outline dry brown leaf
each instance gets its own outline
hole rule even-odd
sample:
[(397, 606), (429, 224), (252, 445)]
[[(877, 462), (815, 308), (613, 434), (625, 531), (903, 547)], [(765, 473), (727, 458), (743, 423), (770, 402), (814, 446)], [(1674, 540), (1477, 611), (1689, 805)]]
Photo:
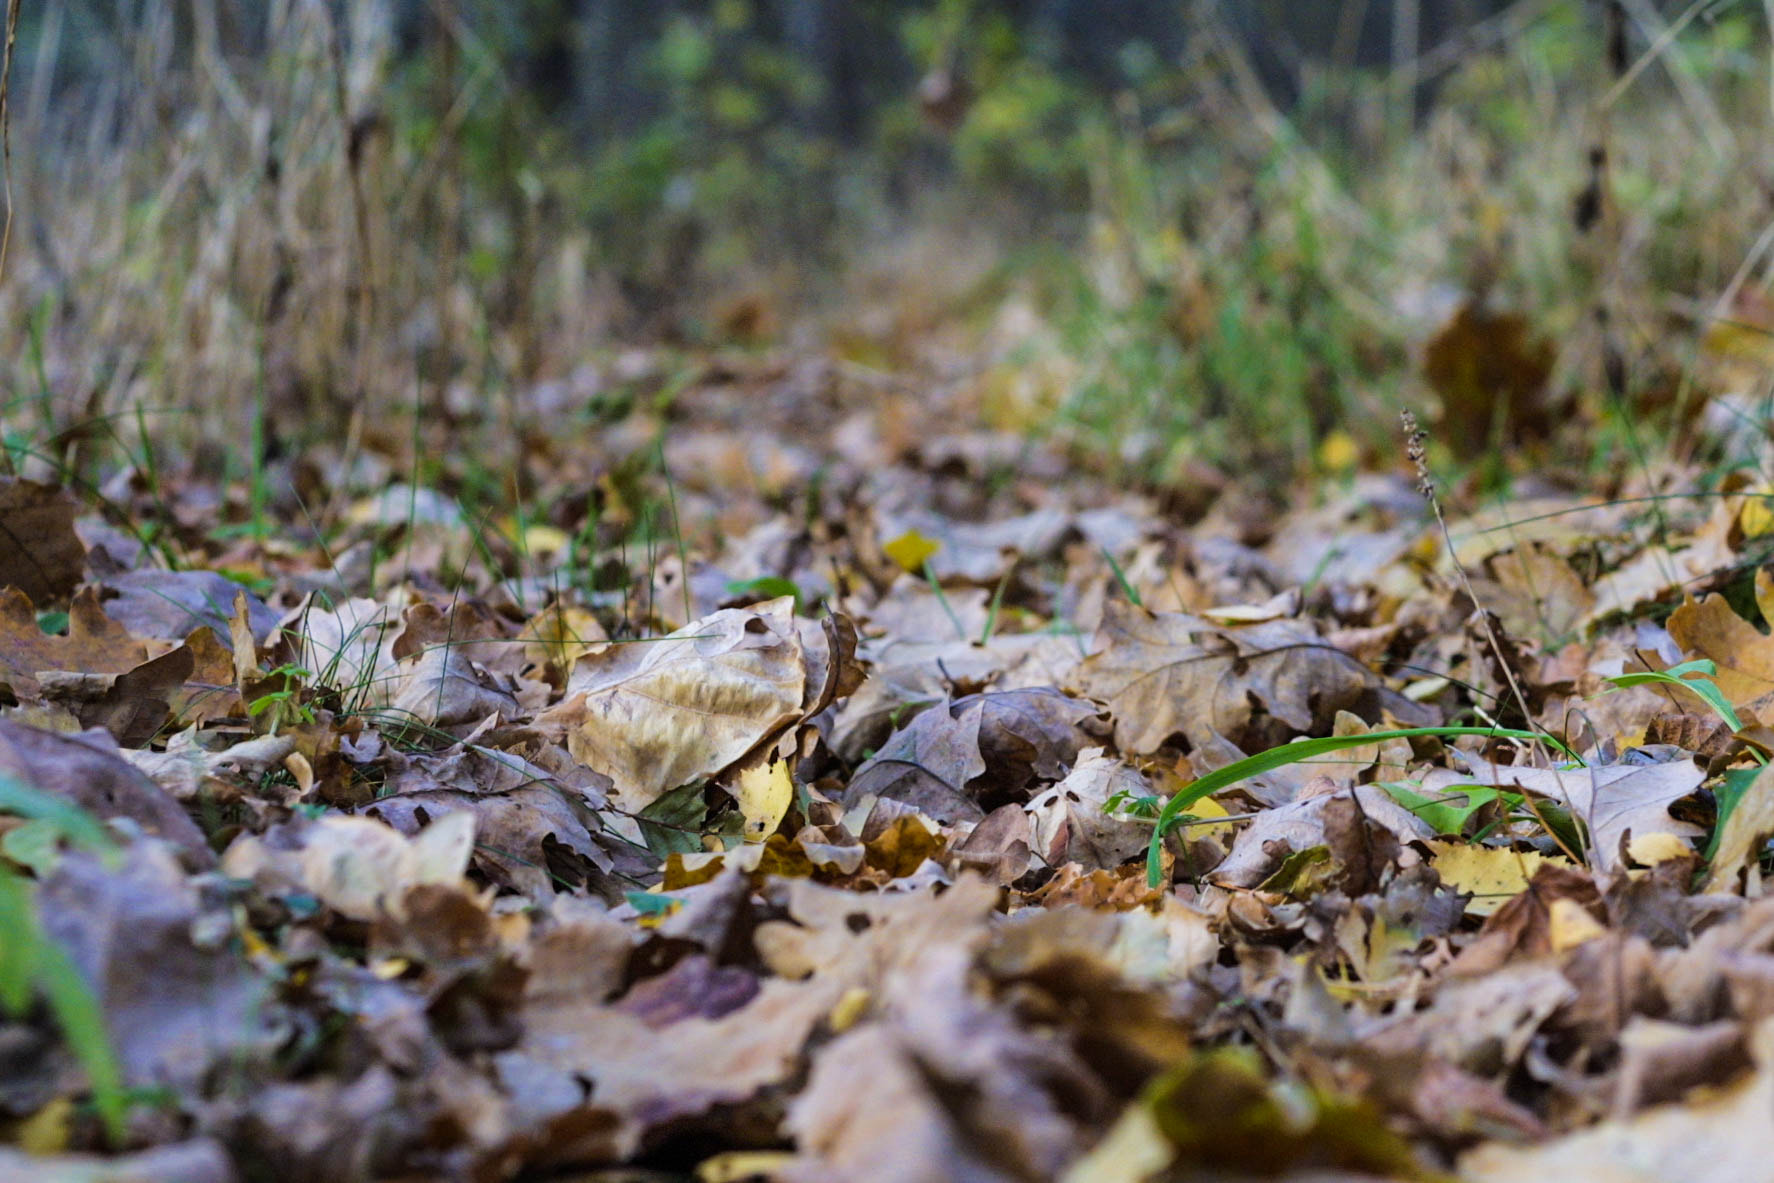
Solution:
[(1377, 787), (1362, 785), (1342, 790), (1327, 779), (1315, 781), (1298, 801), (1262, 811), (1238, 836), (1228, 857), (1211, 874), (1212, 881), (1236, 887), (1253, 887), (1269, 878), (1288, 856), (1326, 843), (1327, 811), (1335, 800), (1352, 796), (1359, 801), (1360, 813), (1368, 820), (1387, 829), (1401, 844), (1435, 837), (1432, 828)]
[(1153, 753), (1174, 735), (1182, 735), (1192, 747), (1209, 743), (1215, 732), (1245, 747), (1255, 704), (1286, 729), (1285, 737), (1327, 730), (1339, 710), (1352, 709), (1378, 682), (1372, 673), (1349, 656), (1327, 645), (1308, 624), (1294, 620), (1269, 621), (1242, 628), (1218, 627), (1186, 614), (1155, 614), (1117, 600), (1106, 607), (1094, 654), (1079, 665), (1075, 677), (1081, 692), (1108, 705), (1114, 718), (1116, 744), (1126, 753)]
[(12, 476), (0, 477), (0, 588), (13, 587), (35, 603), (44, 604), (62, 600), (73, 592), (84, 571), (86, 550), (73, 526), (79, 506), (65, 490)]
[(106, 579), (103, 585), (105, 614), (122, 624), (132, 635), (146, 639), (182, 641), (199, 628), (208, 627), (224, 635), (240, 598), (246, 600), (248, 624), (256, 638), (265, 638), (278, 624), (278, 615), (234, 581), (210, 571), (173, 571), (146, 568)]
[(977, 1145), (956, 1123), (912, 1051), (892, 1029), (880, 1024), (868, 1024), (849, 1032), (821, 1052), (806, 1087), (791, 1106), (786, 1124), (809, 1161), (788, 1166), (779, 1177), (816, 1183), (839, 1178), (860, 1183), (944, 1183), (961, 1177), (985, 1183), (1019, 1177), (992, 1164), (987, 1147)]
[(1479, 595), (1479, 600), (1498, 615), (1510, 635), (1533, 637), (1550, 642), (1571, 634), (1595, 606), (1595, 596), (1568, 562), (1543, 546), (1524, 545), (1492, 558), (1489, 567), (1500, 596)]
[(565, 701), (538, 719), (539, 724), (564, 728), (573, 757), (614, 781), (614, 794), (623, 808), (637, 812), (668, 790), (718, 773), (801, 717), (807, 682), (807, 662), (793, 617), (793, 598), (784, 597), (750, 609), (725, 609), (659, 639), (618, 645), (581, 657), (568, 681)]
[(1144, 775), (1119, 760), (1106, 756), (1101, 748), (1089, 748), (1080, 753), (1077, 764), (1066, 778), (1031, 800), (1027, 808), (1032, 820), (1035, 852), (1051, 866), (1075, 862), (1090, 868), (1113, 868), (1143, 852), (1151, 837), (1150, 823), (1108, 814), (1107, 803), (1119, 793), (1130, 800), (1154, 795)]
[(340, 688), (350, 704), (379, 705), (386, 701), (381, 695), (387, 670), (393, 665), (392, 644), (399, 626), (397, 608), (365, 598), (342, 600), (335, 608), (321, 608), (310, 600), (284, 620), (284, 627), (296, 635), (297, 663), (319, 683)]
[(68, 853), (42, 887), (37, 906), (47, 934), (66, 949), (97, 995), (129, 1084), (194, 1089), (211, 1069), (225, 1062), (240, 1070), (270, 1053), (288, 1034), (279, 1028), (268, 979), (251, 971), (234, 940), (203, 938), (205, 933), (231, 934), (235, 928), (224, 903), (201, 892), (162, 846), (134, 844), (122, 866), (112, 871), (91, 855)]
[(495, 716), (509, 722), (521, 713), (514, 690), (476, 663), (462, 649), (442, 645), (428, 648), (396, 662), (382, 680), (379, 705), (423, 725), (442, 727), (473, 723)]
[[(782, 886), (789, 920), (768, 922), (757, 930), (760, 952), (784, 977), (765, 979), (742, 1005), (708, 1018), (695, 996), (677, 1001), (669, 1021), (657, 1027), (647, 1020), (651, 1007), (629, 1008), (553, 987), (526, 1008), (523, 1040), (500, 1060), (502, 1074), (525, 1073), (562, 1082), (561, 1113), (584, 1105), (578, 1080), (589, 1083), (592, 1106), (615, 1116), (618, 1153), (630, 1153), (651, 1128), (722, 1105), (740, 1105), (766, 1087), (789, 1080), (799, 1067), (807, 1041), (851, 989), (880, 990), (930, 956), (971, 947), (984, 937), (983, 921), (995, 903), (997, 890), (970, 878), (941, 895), (868, 896), (797, 881)], [(704, 988), (726, 990), (729, 986), (708, 978)]]
[(470, 743), (441, 753), (389, 758), (387, 793), (364, 808), (406, 835), (417, 835), (430, 820), (452, 811), (466, 811), (475, 818), (475, 863), (494, 881), (545, 901), (555, 894), (549, 858), (550, 846), (560, 846), (602, 873), (614, 867), (612, 851), (622, 847), (602, 833), (598, 812), (607, 805), (608, 779), (575, 763), (557, 748), (531, 751), (531, 758)]
[(902, 801), (943, 822), (976, 821), (1003, 802), (1021, 800), (1031, 780), (1057, 780), (1092, 736), (1084, 725), (1099, 714), (1095, 706), (1068, 697), (1049, 687), (973, 695), (928, 708), (895, 734), (852, 777), (842, 799), (848, 809), (871, 795)]
[(97, 588), (82, 588), (71, 604), (67, 636), (44, 635), (30, 599), (16, 589), (0, 590), (0, 680), (8, 683), (19, 698), (34, 697), (40, 692), (36, 674), (42, 671), (67, 671), (79, 674), (123, 674), (143, 663), (149, 657), (145, 646), (102, 611)]
[(192, 866), (206, 868), (216, 861), (203, 834), (174, 799), (149, 778), (124, 760), (111, 736), (97, 729), (70, 735), (24, 726), (10, 720), (0, 720), (0, 772), (28, 786), (61, 799), (104, 819), (125, 818), (143, 832), (171, 843)]
[(1659, 1106), (1624, 1120), (1611, 1120), (1537, 1146), (1513, 1146), (1493, 1141), (1461, 1156), (1460, 1177), (1470, 1183), (1514, 1183), (1526, 1179), (1558, 1179), (1574, 1183), (1717, 1183), (1722, 1180), (1759, 1180), (1767, 1177), (1769, 1160), (1774, 1159), (1774, 1128), (1767, 1116), (1774, 1108), (1774, 1021), (1762, 1021), (1750, 1039), (1756, 1071), (1706, 1097), (1680, 1105)]
[[(1737, 615), (1722, 595), (1712, 594), (1699, 601), (1686, 601), (1671, 614), (1667, 626), (1671, 635), (1689, 657), (1711, 659), (1718, 668), (1714, 680), (1728, 701), (1739, 707), (1774, 692), (1774, 636), (1767, 635)], [(1768, 577), (1766, 572), (1758, 572), (1758, 589)]]
[(1441, 402), (1440, 436), (1464, 455), (1476, 455), (1495, 442), (1544, 438), (1551, 430), (1551, 413), (1545, 388), (1555, 358), (1552, 344), (1537, 333), (1531, 320), (1517, 313), (1491, 310), (1469, 299), (1427, 344), (1422, 369)]
[(1024, 875), (1035, 863), (1032, 853), (1033, 834), (1029, 816), (1024, 807), (1010, 802), (991, 812), (951, 849), (956, 867), (970, 869), (984, 876), (988, 881), (999, 884), (1009, 884)]
[(191, 676), (195, 668), (194, 655), (188, 646), (181, 646), (120, 675), (55, 671), (38, 671), (38, 681), (45, 700), (67, 707), (85, 726), (105, 729), (124, 747), (141, 747), (157, 734), (170, 715), (170, 701)]

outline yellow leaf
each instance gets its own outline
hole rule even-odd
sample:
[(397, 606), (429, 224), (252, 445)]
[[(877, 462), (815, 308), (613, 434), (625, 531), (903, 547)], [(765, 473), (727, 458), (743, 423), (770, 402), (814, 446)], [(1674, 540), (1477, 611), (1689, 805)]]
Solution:
[(896, 538), (883, 544), (883, 550), (893, 562), (907, 572), (916, 573), (922, 570), (926, 562), (941, 550), (941, 543), (925, 536), (913, 529)]
[(1175, 1148), (1164, 1135), (1147, 1104), (1136, 1102), (1127, 1107), (1106, 1136), (1089, 1152), (1070, 1166), (1063, 1178), (1065, 1183), (1136, 1183), (1153, 1177), (1170, 1165), (1176, 1156)]
[(796, 1155), (785, 1151), (728, 1151), (713, 1156), (699, 1163), (695, 1172), (698, 1183), (738, 1183), (742, 1180), (775, 1178), (781, 1169), (796, 1161)]
[(33, 1114), (18, 1123), (15, 1129), (16, 1145), (27, 1154), (39, 1156), (60, 1154), (67, 1150), (70, 1142), (70, 1130), (75, 1110), (74, 1101), (65, 1097), (57, 1097), (49, 1101)]
[(541, 522), (522, 523), (514, 516), (507, 516), (499, 525), (500, 532), (509, 543), (523, 555), (544, 555), (564, 553), (571, 545), (571, 536), (557, 527)]
[(1458, 891), (1473, 895), (1466, 910), (1472, 915), (1486, 916), (1496, 911), (1506, 901), (1526, 889), (1529, 880), (1541, 864), (1550, 860), (1538, 854), (1443, 841), (1431, 841), (1425, 844), (1434, 852), (1430, 861), (1444, 883)]
[(1665, 832), (1652, 832), (1642, 835), (1633, 835), (1628, 842), (1628, 854), (1633, 861), (1645, 867), (1669, 860), (1691, 857), (1694, 852), (1690, 844), (1678, 835)]
[(1774, 497), (1768, 496), (1764, 494), (1747, 498), (1739, 513), (1738, 524), (1745, 538), (1759, 538), (1774, 531)]
[(852, 987), (844, 993), (833, 1007), (827, 1020), (833, 1033), (840, 1034), (852, 1027), (866, 1012), (872, 999), (871, 991), (862, 987)]
[(371, 961), (368, 966), (372, 976), (384, 981), (390, 981), (401, 977), (411, 966), (411, 961), (402, 957), (389, 957)]
[(1604, 934), (1606, 930), (1579, 903), (1567, 898), (1560, 898), (1553, 901), (1549, 910), (1549, 937), (1553, 950), (1561, 953)]
[(752, 764), (740, 770), (735, 791), (739, 809), (744, 820), (744, 836), (748, 842), (760, 842), (776, 830), (793, 802), (794, 788), (787, 760), (778, 760), (773, 762)]
[[(1236, 826), (1231, 822), (1212, 824), (1209, 819), (1231, 817), (1227, 808), (1210, 796), (1192, 803), (1186, 812), (1198, 820), (1185, 831), (1190, 840), (1210, 837), (1224, 840), (1229, 845), (1236, 832)], [(1157, 767), (1147, 771), (1160, 795), (1169, 797), (1189, 784), (1171, 768)]]
[(1333, 471), (1345, 471), (1355, 468), (1360, 459), (1360, 446), (1348, 432), (1338, 429), (1327, 434), (1318, 448), (1318, 459), (1322, 468)]

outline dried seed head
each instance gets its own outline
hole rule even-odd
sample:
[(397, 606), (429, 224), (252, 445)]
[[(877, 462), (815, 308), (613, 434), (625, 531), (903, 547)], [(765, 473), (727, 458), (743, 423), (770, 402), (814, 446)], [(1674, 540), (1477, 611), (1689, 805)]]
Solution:
[(1427, 433), (1421, 429), (1413, 413), (1408, 408), (1400, 412), (1402, 426), (1406, 434), (1406, 454), (1417, 475), (1417, 491), (1426, 499), (1433, 503), (1435, 495), (1435, 485), (1429, 473), (1426, 448)]

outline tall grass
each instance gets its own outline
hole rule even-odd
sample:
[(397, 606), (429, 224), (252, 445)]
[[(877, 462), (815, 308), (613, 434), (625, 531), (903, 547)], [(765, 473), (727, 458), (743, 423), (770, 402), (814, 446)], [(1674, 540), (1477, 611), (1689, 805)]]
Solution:
[[(945, 144), (890, 112), (852, 167), (835, 165), (827, 148), (790, 151), (773, 130), (753, 176), (725, 144), (713, 164), (728, 192), (751, 193), (713, 233), (720, 210), (698, 207), (696, 226), (665, 198), (673, 158), (653, 139), (616, 140), (588, 155), (537, 114), (468, 2), (433, 5), (423, 44), (397, 54), (388, 0), (269, 0), (263, 46), (231, 34), (217, 4), (124, 6), (114, 28), (97, 28), (94, 4), (45, 5), (24, 45), (14, 114), (16, 223), (8, 283), (0, 290), (0, 427), (28, 470), (123, 459), (90, 424), (138, 416), (170, 465), (208, 457), (245, 486), (256, 525), (272, 499), (267, 466), (292, 450), (317, 448), (332, 473), (368, 453), (404, 471), (478, 431), (483, 463), (520, 464), (523, 393), (539, 380), (563, 378), (613, 341), (634, 242), (689, 274), (750, 282), (757, 273), (722, 265), (762, 196), (838, 175), (836, 237), (946, 207), (923, 191), (908, 205), (876, 183), (892, 156), (953, 150), (957, 165), (909, 173), (949, 191), (948, 209), (1007, 208), (971, 167), (1034, 167), (991, 135), (1065, 134), (1064, 149), (1039, 157), (1053, 173), (994, 248), (1004, 265), (974, 299), (1028, 290), (1042, 326), (1005, 357), (1038, 379), (1001, 422), (1063, 437), (1141, 481), (1176, 483), (1202, 458), (1235, 469), (1306, 473), (1333, 432), (1384, 462), (1396, 406), (1435, 407), (1415, 359), (1453, 300), (1479, 297), (1523, 312), (1557, 351), (1550, 399), (1598, 474), (1616, 470), (1619, 451), (1684, 440), (1695, 340), (1734, 275), (1764, 276), (1754, 245), (1770, 223), (1767, 34), (1754, 5), (1714, 6), (1661, 42), (1629, 79), (1610, 73), (1585, 5), (1550, 3), (1500, 46), (1421, 62), (1409, 72), (1436, 88), (1408, 135), (1399, 135), (1399, 78), (1325, 68), (1307, 78), (1301, 106), (1281, 112), (1264, 95), (1236, 46), (1206, 22), (1192, 41), (1200, 49), (1113, 97), (1053, 88), (1019, 65)], [(1597, 146), (1607, 151), (1606, 218), (1584, 231), (1571, 220)], [(1033, 225), (1061, 246), (1021, 268), (1013, 241)], [(898, 278), (908, 304), (928, 296), (933, 277), (908, 255)], [(842, 268), (842, 244), (798, 255), (814, 271)], [(1026, 94), (1046, 95), (1035, 125), (1015, 117)], [(1609, 359), (1624, 363), (1626, 389), (1609, 388)], [(948, 313), (989, 321), (963, 298)], [(686, 282), (688, 300), (719, 292)]]
[[(1445, 73), (1410, 137), (1392, 134), (1393, 78), (1327, 69), (1311, 80), (1300, 107), (1283, 115), (1251, 84), (1236, 47), (1222, 40), (1198, 65), (1196, 88), (1167, 110), (1145, 111), (1129, 102), (1090, 139), (1091, 218), (1071, 287), (1047, 308), (1057, 330), (1046, 346), (1069, 357), (1080, 377), (1052, 400), (1053, 424), (1146, 478), (1175, 479), (1194, 460), (1283, 472), (1311, 472), (1315, 451), (1332, 432), (1349, 433), (1373, 460), (1389, 454), (1388, 432), (1400, 405), (1434, 413), (1438, 398), (1419, 367), (1423, 346), (1463, 300), (1522, 314), (1556, 359), (1543, 401), (1562, 430), (1551, 440), (1512, 424), (1492, 444), (1565, 460), (1568, 473), (1608, 479), (1692, 448), (1689, 421), (1707, 390), (1697, 385), (1696, 348), (1733, 276), (1765, 280), (1774, 120), (1770, 120), (1767, 30), (1751, 5), (1723, 6), (1663, 42), (1647, 27), (1644, 66), (1623, 79), (1609, 68), (1583, 5), (1537, 5), (1540, 17), (1494, 52), (1462, 59)], [(1575, 210), (1589, 189), (1601, 214), (1582, 226)]]

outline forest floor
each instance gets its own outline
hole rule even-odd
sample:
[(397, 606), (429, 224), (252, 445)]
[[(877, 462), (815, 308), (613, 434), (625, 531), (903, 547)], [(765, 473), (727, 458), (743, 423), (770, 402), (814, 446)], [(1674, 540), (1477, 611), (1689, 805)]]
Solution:
[(1015, 365), (935, 335), (909, 363), (865, 364), (828, 347), (626, 349), (512, 397), (509, 463), (414, 418), (406, 461), (347, 440), (239, 482), (139, 465), (96, 490), (0, 479), (0, 678), (10, 695), (0, 723), (0, 1096), (2, 1180), (702, 1179), (859, 1180), (1746, 1180), (1767, 1178), (1774, 1071), (1774, 913), (1761, 891), (1774, 815), (1774, 637), (1767, 487), (1648, 465), (1598, 498), (1531, 476), (1495, 505), (1432, 485), (1420, 436), (1291, 492), (1205, 467), (1163, 488), (1093, 472), (1062, 442), (983, 426)]

